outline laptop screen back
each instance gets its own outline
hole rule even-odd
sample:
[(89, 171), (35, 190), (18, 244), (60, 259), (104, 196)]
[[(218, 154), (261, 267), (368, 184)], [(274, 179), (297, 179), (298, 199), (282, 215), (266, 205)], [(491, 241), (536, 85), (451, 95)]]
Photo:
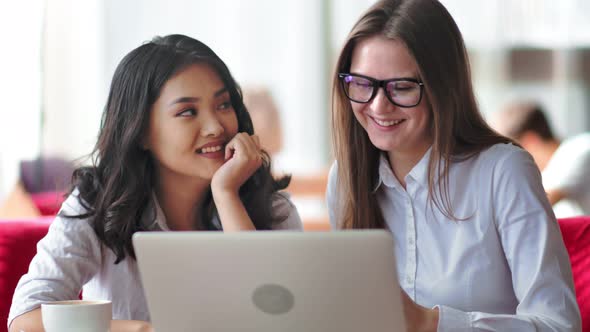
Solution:
[(368, 331), (377, 332), (405, 331), (402, 308), (396, 274), (392, 237), (387, 231), (299, 232), (265, 231), (224, 234), (220, 232), (160, 232), (136, 233), (133, 238), (140, 273), (147, 299), (153, 325), (156, 331), (246, 331), (323, 332), (327, 331), (350, 332)]

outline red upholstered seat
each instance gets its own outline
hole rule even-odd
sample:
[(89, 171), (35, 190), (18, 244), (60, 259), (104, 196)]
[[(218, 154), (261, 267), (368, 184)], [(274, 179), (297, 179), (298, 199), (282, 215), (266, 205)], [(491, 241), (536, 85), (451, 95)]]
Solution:
[(49, 191), (45, 192), (30, 193), (30, 197), (42, 216), (52, 216), (56, 215), (59, 211), (64, 200), (64, 192), (58, 191)]
[[(6, 332), (6, 321), (14, 290), (19, 279), (27, 271), (30, 261), (36, 252), (36, 244), (47, 232), (53, 217), (44, 217), (33, 220), (20, 220), (0, 221), (0, 323), (0, 332)], [(576, 294), (582, 317), (583, 331), (590, 332), (590, 216), (570, 218), (558, 220), (566, 247), (568, 251), (572, 267)]]
[(584, 332), (590, 332), (590, 216), (583, 216), (579, 217), (558, 219), (559, 224), (562, 234), (571, 262), (576, 293), (576, 295), (582, 318), (582, 327)]
[(30, 261), (36, 253), (36, 243), (47, 234), (48, 228), (54, 217), (44, 217), (33, 220), (0, 220), (0, 332), (5, 332), (8, 313), (11, 305), (13, 293), (17, 283), (21, 276), (27, 272)]

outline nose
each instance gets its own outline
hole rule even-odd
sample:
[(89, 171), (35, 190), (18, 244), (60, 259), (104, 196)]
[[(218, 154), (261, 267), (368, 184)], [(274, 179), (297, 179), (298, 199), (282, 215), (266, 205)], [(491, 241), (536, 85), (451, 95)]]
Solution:
[(201, 135), (204, 137), (217, 137), (223, 134), (225, 130), (216, 113), (212, 112), (211, 113), (207, 112), (202, 113), (210, 113), (203, 116), (203, 120), (201, 128)]
[(374, 113), (384, 113), (393, 111), (395, 107), (389, 100), (386, 95), (384, 88), (379, 87), (374, 98), (370, 101), (369, 106)]

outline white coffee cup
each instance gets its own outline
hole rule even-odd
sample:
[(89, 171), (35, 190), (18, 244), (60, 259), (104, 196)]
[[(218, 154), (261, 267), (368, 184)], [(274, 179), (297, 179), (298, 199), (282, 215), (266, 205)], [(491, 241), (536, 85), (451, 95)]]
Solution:
[(112, 305), (111, 301), (71, 300), (73, 301), (58, 301), (45, 303), (41, 305), (42, 320), (44, 328), (46, 332), (109, 332), (112, 316)]

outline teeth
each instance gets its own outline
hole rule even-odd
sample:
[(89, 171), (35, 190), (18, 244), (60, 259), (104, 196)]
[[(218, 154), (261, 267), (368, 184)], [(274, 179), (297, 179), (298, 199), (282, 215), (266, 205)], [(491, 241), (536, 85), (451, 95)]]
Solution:
[(201, 153), (211, 153), (216, 152), (222, 150), (223, 147), (221, 146), (213, 146), (211, 147), (206, 147), (201, 149)]
[(400, 120), (382, 121), (383, 120), (374, 119), (379, 125), (388, 127), (389, 126), (396, 125), (400, 123), (405, 120), (400, 119)]

